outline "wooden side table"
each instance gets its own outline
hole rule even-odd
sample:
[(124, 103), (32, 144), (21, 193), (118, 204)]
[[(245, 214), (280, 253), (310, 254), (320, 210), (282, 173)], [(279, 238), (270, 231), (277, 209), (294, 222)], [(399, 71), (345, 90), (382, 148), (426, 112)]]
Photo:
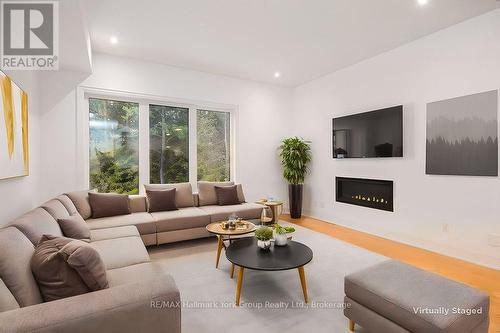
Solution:
[[(206, 230), (211, 233), (217, 235), (218, 239), (217, 251), (216, 258), (216, 268), (218, 268), (220, 257), (222, 250), (225, 246), (223, 241), (226, 239), (231, 240), (231, 236), (238, 236), (248, 234), (254, 232), (257, 228), (255, 224), (251, 222), (247, 221), (241, 221), (241, 225), (237, 226), (236, 230), (223, 229), (220, 222), (213, 222), (206, 226)], [(231, 276), (232, 278), (233, 273), (232, 271)], [(234, 267), (231, 269), (234, 270)]]
[(279, 220), (280, 211), (282, 211), (283, 203), (284, 202), (276, 201), (257, 201), (256, 203), (260, 204), (265, 205), (271, 209), (273, 216), (270, 222), (272, 224), (277, 223)]

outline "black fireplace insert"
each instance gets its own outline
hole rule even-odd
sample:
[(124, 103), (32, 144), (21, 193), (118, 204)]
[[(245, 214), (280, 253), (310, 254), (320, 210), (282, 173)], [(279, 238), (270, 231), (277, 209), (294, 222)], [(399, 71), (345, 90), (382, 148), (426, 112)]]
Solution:
[(393, 195), (393, 181), (355, 178), (336, 177), (336, 201), (360, 206), (394, 212)]

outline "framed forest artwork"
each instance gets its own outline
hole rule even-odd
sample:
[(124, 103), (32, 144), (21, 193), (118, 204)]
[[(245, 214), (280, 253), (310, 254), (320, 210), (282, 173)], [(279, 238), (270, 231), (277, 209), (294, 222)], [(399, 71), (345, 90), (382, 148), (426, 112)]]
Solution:
[(4, 179), (29, 175), (29, 148), (28, 117), (28, 95), (5, 74), (0, 71), (0, 86), (1, 90), (0, 113), (0, 179)]
[(426, 168), (426, 174), (445, 175), (492, 176), (498, 176), (498, 90), (435, 102), (427, 104)]

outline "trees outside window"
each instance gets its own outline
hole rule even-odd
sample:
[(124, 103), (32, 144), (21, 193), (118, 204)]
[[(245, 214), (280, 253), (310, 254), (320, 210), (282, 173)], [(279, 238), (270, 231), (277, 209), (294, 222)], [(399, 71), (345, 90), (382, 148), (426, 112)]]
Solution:
[(209, 181), (230, 181), (230, 112), (225, 112), (202, 110), (197, 110), (197, 168), (198, 180)]
[(137, 194), (139, 190), (139, 104), (135, 103), (93, 98), (89, 98), (89, 150), (90, 184), (91, 188), (96, 188), (101, 192), (113, 192), (129, 194)]
[(149, 109), (149, 113), (150, 161), (150, 183), (157, 183), (161, 184), (170, 183), (189, 182), (189, 108), (184, 108), (150, 104)]

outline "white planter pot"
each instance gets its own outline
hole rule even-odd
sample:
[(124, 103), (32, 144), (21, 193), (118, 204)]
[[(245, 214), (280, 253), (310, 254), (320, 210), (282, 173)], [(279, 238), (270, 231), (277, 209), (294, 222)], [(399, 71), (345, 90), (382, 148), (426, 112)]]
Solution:
[(257, 246), (262, 249), (264, 250), (268, 250), (269, 249), (271, 245), (271, 241), (269, 240), (265, 241), (259, 240), (257, 240)]
[(286, 246), (287, 244), (287, 238), (288, 238), (286, 233), (284, 234), (275, 234), (275, 246)]

